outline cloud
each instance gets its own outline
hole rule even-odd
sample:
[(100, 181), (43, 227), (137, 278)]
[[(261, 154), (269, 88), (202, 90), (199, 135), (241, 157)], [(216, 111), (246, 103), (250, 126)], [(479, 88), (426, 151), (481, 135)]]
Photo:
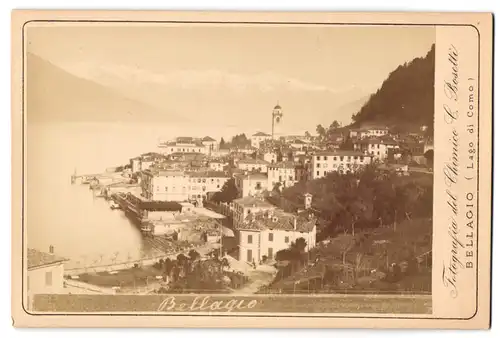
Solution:
[(265, 72), (253, 74), (246, 74), (217, 70), (195, 70), (191, 69), (156, 72), (138, 67), (120, 64), (94, 64), (87, 62), (60, 65), (66, 70), (78, 76), (107, 84), (116, 81), (129, 83), (133, 85), (150, 84), (155, 84), (160, 86), (187, 89), (197, 89), (222, 88), (238, 92), (242, 92), (246, 90), (256, 90), (264, 92), (279, 90), (321, 92), (338, 93), (349, 88), (340, 90), (290, 77), (286, 77), (270, 72)]

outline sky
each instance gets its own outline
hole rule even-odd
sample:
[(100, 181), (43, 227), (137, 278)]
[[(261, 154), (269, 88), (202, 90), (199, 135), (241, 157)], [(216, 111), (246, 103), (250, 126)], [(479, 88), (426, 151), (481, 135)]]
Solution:
[[(435, 29), (431, 27), (374, 26), (274, 25), (205, 24), (201, 25), (159, 24), (77, 24), (65, 23), (46, 25), (35, 24), (27, 27), (27, 50), (74, 75), (109, 87), (126, 96), (163, 109), (172, 109), (177, 113), (192, 117), (192, 121), (207, 124), (223, 121), (229, 125), (241, 123), (257, 128), (266, 129), (272, 107), (279, 101), (285, 113), (283, 123), (289, 130), (310, 129), (319, 123), (327, 124), (336, 119), (346, 124), (350, 122), (350, 117), (382, 83), (389, 73), (403, 63), (426, 54), (435, 40)], [(149, 122), (156, 122), (154, 116), (148, 115)]]

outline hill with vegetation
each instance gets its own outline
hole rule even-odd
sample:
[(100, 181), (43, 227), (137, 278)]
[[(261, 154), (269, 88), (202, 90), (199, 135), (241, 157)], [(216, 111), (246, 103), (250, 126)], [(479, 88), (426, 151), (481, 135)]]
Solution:
[(400, 66), (393, 71), (382, 84), (379, 90), (370, 96), (366, 103), (361, 108), (358, 113), (353, 115), (353, 127), (359, 127), (364, 125), (377, 124), (384, 124), (394, 128), (410, 131), (422, 125), (427, 125), (432, 131), (434, 112), (434, 80), (435, 58), (435, 46), (433, 45), (425, 57), (416, 58), (410, 62)]

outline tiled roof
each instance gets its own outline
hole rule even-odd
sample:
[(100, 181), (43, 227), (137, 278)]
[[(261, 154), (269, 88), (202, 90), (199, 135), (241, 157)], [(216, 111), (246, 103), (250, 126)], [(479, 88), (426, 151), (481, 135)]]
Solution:
[(267, 175), (263, 173), (250, 173), (246, 175), (237, 175), (243, 179), (258, 180), (265, 180), (267, 179)]
[(274, 206), (270, 203), (264, 200), (260, 199), (251, 196), (247, 196), (242, 198), (234, 200), (232, 203), (241, 205), (245, 207), (259, 207), (263, 208), (267, 207), (270, 208), (274, 208)]
[(213, 141), (217, 141), (209, 136), (205, 136), (202, 140), (203, 141), (208, 141), (212, 142)]
[(223, 172), (221, 171), (201, 171), (199, 172), (187, 172), (186, 174), (191, 177), (225, 177), (229, 178), (230, 177)]
[(270, 135), (262, 132), (258, 132), (252, 135), (253, 136), (264, 136), (268, 137), (272, 135)]
[(266, 161), (261, 159), (243, 159), (239, 161), (238, 164), (258, 164), (267, 165), (270, 163)]
[(290, 161), (286, 161), (284, 162), (280, 162), (274, 163), (269, 165), (269, 168), (284, 168), (288, 169), (295, 168), (295, 163)]
[(382, 136), (383, 137), (372, 137), (363, 139), (355, 142), (355, 143), (364, 144), (383, 144), (396, 145), (398, 144), (394, 139), (390, 137), (386, 137)]
[(302, 217), (276, 210), (272, 212), (261, 212), (248, 215), (246, 221), (241, 223), (235, 227), (239, 230), (253, 230), (258, 231), (267, 229), (272, 230), (297, 231), (298, 232), (311, 232), (315, 225), (315, 219), (313, 218)]
[(66, 261), (67, 259), (60, 257), (56, 256), (56, 255), (44, 252), (34, 249), (28, 249), (27, 261), (28, 269), (33, 269), (39, 267), (50, 265), (52, 264)]
[(363, 153), (363, 152), (347, 150), (338, 150), (336, 151), (321, 151), (314, 154), (314, 156), (370, 156), (368, 155)]

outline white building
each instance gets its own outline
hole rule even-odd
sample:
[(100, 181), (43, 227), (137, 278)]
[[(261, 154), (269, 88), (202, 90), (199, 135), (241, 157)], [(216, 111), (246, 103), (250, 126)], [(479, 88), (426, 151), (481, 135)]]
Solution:
[(370, 127), (366, 127), (358, 129), (351, 129), (350, 132), (350, 137), (353, 138), (357, 138), (362, 139), (368, 137), (378, 137), (386, 135), (390, 132), (389, 131), (388, 127), (384, 126), (374, 126)]
[(133, 173), (139, 172), (150, 168), (152, 166), (166, 159), (163, 155), (156, 153), (146, 153), (141, 155), (134, 158), (130, 159), (130, 163), (131, 169)]
[(233, 217), (233, 224), (235, 227), (238, 223), (243, 222), (244, 218), (250, 214), (265, 211), (276, 209), (276, 207), (270, 203), (262, 199), (251, 196), (246, 196), (239, 199), (234, 200), (231, 205)]
[(243, 222), (239, 223), (236, 227), (239, 252), (239, 260), (257, 264), (265, 259), (274, 260), (275, 256), (278, 251), (290, 248), (291, 244), (299, 238), (304, 238), (306, 244), (305, 251), (308, 251), (316, 245), (316, 221), (312, 215), (302, 216), (292, 214), (279, 210), (270, 210), (249, 214)]
[(363, 139), (357, 140), (353, 142), (354, 146), (354, 150), (362, 152), (373, 156), (373, 158), (383, 161), (389, 157), (391, 153), (394, 154), (395, 150), (399, 148), (399, 144), (392, 138), (387, 136), (385, 137), (368, 137)]
[(295, 163), (288, 161), (286, 162), (281, 162), (268, 165), (268, 187), (271, 191), (277, 183), (281, 183), (280, 188), (288, 187), (293, 186), (297, 181), (295, 167)]
[(215, 171), (224, 171), (224, 167), (229, 163), (222, 160), (210, 160), (208, 163), (210, 170)]
[(200, 172), (193, 172), (187, 173), (188, 177), (189, 199), (194, 200), (201, 198), (203, 199), (207, 197), (207, 194), (216, 192), (222, 190), (223, 185), (231, 178), (223, 172), (219, 171), (202, 171)]
[(311, 175), (311, 179), (316, 179), (324, 177), (330, 172), (337, 171), (340, 173), (354, 172), (371, 163), (371, 155), (356, 151), (335, 151), (331, 152), (318, 152), (312, 156)]
[(242, 159), (237, 162), (237, 168), (242, 170), (249, 171), (258, 171), (263, 173), (267, 173), (269, 164), (268, 162), (261, 159)]
[(268, 134), (262, 132), (258, 132), (251, 136), (251, 146), (258, 149), (259, 147), (260, 149), (260, 143), (267, 140), (271, 140), (272, 138), (272, 136)]
[(209, 136), (205, 136), (205, 137), (201, 139), (201, 142), (206, 149), (205, 153), (208, 154), (216, 153), (219, 149), (219, 144), (216, 140)]
[(268, 190), (268, 179), (266, 174), (260, 173), (250, 173), (245, 175), (239, 175), (235, 176), (235, 184), (239, 192), (239, 197), (252, 196), (259, 195), (264, 191)]
[(151, 169), (144, 171), (143, 178), (141, 182), (142, 193), (145, 198), (156, 201), (187, 201), (190, 192), (189, 189), (189, 178), (184, 171), (174, 170)]
[(277, 155), (275, 152), (269, 151), (265, 151), (261, 156), (263, 160), (267, 162), (272, 164), (277, 162)]
[(158, 146), (164, 155), (168, 155), (174, 153), (197, 153), (208, 154), (210, 149), (199, 140), (194, 138), (188, 137), (178, 137), (176, 140), (168, 142), (160, 142)]
[[(27, 308), (28, 310), (32, 309), (32, 304), (34, 295), (39, 294), (57, 294), (64, 293), (64, 266), (65, 258), (58, 257), (52, 253), (48, 253), (33, 249), (28, 248), (27, 257), (27, 275), (26, 279), (27, 301)], [(52, 246), (49, 251), (53, 251)]]

